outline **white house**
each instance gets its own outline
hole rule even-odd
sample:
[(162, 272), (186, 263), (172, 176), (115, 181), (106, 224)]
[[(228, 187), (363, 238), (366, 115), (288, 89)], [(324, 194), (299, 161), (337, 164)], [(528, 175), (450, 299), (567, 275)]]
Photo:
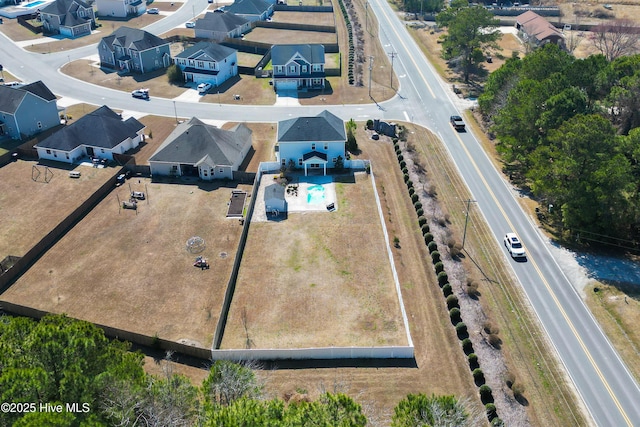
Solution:
[(282, 184), (275, 183), (265, 187), (264, 192), (265, 212), (271, 213), (272, 212), (286, 212), (285, 188)]
[(125, 18), (129, 16), (137, 16), (146, 12), (146, 1), (140, 0), (96, 0), (97, 11), (97, 15), (103, 17), (114, 17)]
[(217, 179), (233, 179), (233, 172), (238, 169), (252, 145), (252, 131), (243, 124), (239, 124), (229, 131), (223, 130), (211, 125), (206, 124), (194, 117), (187, 122), (178, 125), (151, 157), (149, 161), (152, 176), (194, 176), (206, 181)]
[(208, 42), (200, 42), (175, 56), (174, 61), (182, 71), (187, 82), (191, 81), (195, 83), (211, 83), (214, 87), (220, 85), (230, 78), (238, 75), (237, 56), (237, 50), (221, 45)]
[(338, 158), (345, 159), (346, 128), (342, 119), (326, 110), (313, 117), (302, 117), (284, 120), (278, 123), (276, 158), (282, 167), (304, 168), (306, 176), (309, 169), (322, 169), (325, 176), (328, 168), (334, 168)]
[(102, 107), (82, 117), (72, 124), (63, 128), (34, 146), (37, 151), (39, 159), (54, 160), (69, 163), (74, 163), (86, 156), (96, 158), (112, 160), (114, 154), (123, 154), (130, 150), (138, 147), (143, 137), (144, 125), (132, 117), (126, 120), (106, 106)]

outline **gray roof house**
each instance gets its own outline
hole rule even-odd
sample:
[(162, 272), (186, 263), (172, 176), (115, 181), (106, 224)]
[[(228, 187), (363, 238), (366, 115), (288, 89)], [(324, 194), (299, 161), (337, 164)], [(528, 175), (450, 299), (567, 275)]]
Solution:
[(195, 21), (195, 37), (200, 38), (209, 39), (220, 42), (227, 38), (237, 38), (251, 31), (251, 22), (244, 18), (231, 13), (221, 13), (207, 12), (204, 17)]
[(90, 34), (92, 29), (95, 25), (95, 17), (92, 2), (86, 2), (82, 0), (57, 0), (47, 5), (40, 10), (40, 19), (43, 25), (45, 33), (59, 34), (73, 38)]
[(309, 169), (323, 169), (325, 176), (328, 168), (333, 168), (339, 157), (345, 159), (346, 128), (343, 120), (328, 111), (324, 110), (316, 116), (287, 119), (279, 122), (277, 132), (276, 158), (282, 167), (304, 168), (306, 176)]
[(311, 89), (320, 89), (325, 87), (325, 50), (323, 45), (319, 44), (285, 44), (283, 45), (274, 45), (271, 49), (271, 57), (273, 68), (274, 89), (277, 91), (288, 90)]
[(55, 96), (42, 81), (38, 81), (18, 88), (0, 85), (0, 137), (7, 135), (13, 139), (20, 139), (31, 136), (60, 124), (59, 115)]
[(206, 124), (195, 117), (177, 126), (149, 160), (152, 176), (194, 176), (206, 181), (217, 179), (233, 179), (233, 172), (239, 168), (252, 145), (252, 132), (245, 124), (238, 124), (231, 131), (223, 130), (211, 125)]
[(143, 137), (142, 133), (144, 126), (134, 118), (123, 120), (121, 116), (105, 105), (82, 117), (72, 124), (67, 126), (35, 145), (39, 158), (70, 163), (75, 163), (84, 157), (112, 160), (114, 154), (121, 154), (138, 147)]
[(233, 4), (225, 7), (225, 13), (231, 13), (244, 18), (251, 22), (258, 21), (263, 21), (273, 15), (273, 3), (263, 0), (235, 0)]
[(137, 16), (144, 13), (146, 10), (146, 1), (140, 0), (96, 0), (97, 14), (100, 17), (116, 17), (125, 18), (129, 16)]
[(144, 73), (167, 67), (171, 64), (170, 43), (161, 38), (143, 30), (127, 27), (121, 27), (113, 33), (101, 39), (98, 45), (98, 50), (101, 66), (126, 72)]
[(210, 83), (215, 87), (220, 85), (230, 78), (238, 75), (237, 55), (237, 51), (229, 47), (218, 44), (207, 42), (199, 42), (175, 56), (174, 62), (183, 72), (184, 77), (186, 82), (203, 83)]

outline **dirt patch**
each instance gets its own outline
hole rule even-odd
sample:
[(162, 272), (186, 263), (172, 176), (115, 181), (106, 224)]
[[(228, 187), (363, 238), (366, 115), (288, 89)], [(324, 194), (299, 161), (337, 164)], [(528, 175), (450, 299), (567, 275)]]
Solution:
[(326, 13), (320, 12), (314, 13), (298, 12), (276, 11), (272, 18), (273, 22), (288, 23), (292, 23), (306, 25), (335, 26), (335, 19), (333, 13)]
[(312, 31), (290, 30), (285, 30), (262, 27), (256, 27), (249, 33), (245, 35), (244, 40), (273, 44), (284, 44), (291, 43), (292, 40), (296, 40), (297, 43), (314, 44), (327, 44), (336, 43), (336, 33), (328, 33)]
[(408, 345), (382, 230), (369, 177), (365, 174), (357, 174), (353, 183), (354, 176), (336, 177), (337, 212), (291, 213), (284, 221), (252, 223), (221, 348), (293, 348)]
[[(2, 296), (4, 300), (105, 325), (171, 340), (189, 340), (205, 347), (210, 346), (242, 228), (237, 221), (226, 219), (227, 203), (232, 189), (251, 190), (249, 185), (224, 184), (151, 182), (147, 179), (134, 178), (114, 190), (48, 252)], [(211, 268), (203, 271), (193, 266), (195, 255), (186, 251), (186, 241), (193, 236), (203, 237), (207, 248), (200, 254), (208, 258)], [(130, 191), (145, 191), (147, 199), (138, 203), (138, 211), (120, 209), (119, 201), (128, 200)]]

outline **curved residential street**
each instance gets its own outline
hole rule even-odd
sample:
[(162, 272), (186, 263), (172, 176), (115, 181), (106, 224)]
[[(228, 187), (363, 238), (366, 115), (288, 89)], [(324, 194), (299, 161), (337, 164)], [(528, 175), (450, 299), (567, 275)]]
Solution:
[[(173, 117), (175, 109), (184, 117), (233, 121), (274, 122), (291, 117), (314, 115), (326, 109), (346, 120), (364, 121), (369, 118), (412, 122), (428, 128), (442, 139), (475, 200), (474, 208), (481, 211), (512, 268), (595, 423), (603, 427), (640, 426), (640, 388), (583, 302), (579, 294), (551, 253), (547, 242), (519, 205), (510, 186), (495, 168), (472, 133), (458, 133), (449, 125), (448, 116), (457, 112), (457, 100), (437, 75), (385, 0), (369, 0), (369, 10), (378, 17), (382, 47), (388, 52), (397, 52), (393, 67), (400, 82), (399, 93), (393, 99), (379, 104), (322, 106), (244, 106), (225, 104), (201, 104), (154, 97), (148, 102), (133, 102), (129, 93), (103, 88), (70, 78), (56, 71), (66, 62), (96, 54), (95, 45), (53, 54), (35, 54), (24, 51), (0, 33), (0, 63), (10, 72), (25, 81), (42, 80), (55, 94), (93, 104), (119, 109)], [(178, 11), (149, 26), (146, 30), (159, 34), (183, 24), (207, 8), (207, 0), (187, 0)], [(516, 262), (511, 259), (502, 245), (502, 236), (509, 231), (515, 231), (526, 244), (527, 262)]]

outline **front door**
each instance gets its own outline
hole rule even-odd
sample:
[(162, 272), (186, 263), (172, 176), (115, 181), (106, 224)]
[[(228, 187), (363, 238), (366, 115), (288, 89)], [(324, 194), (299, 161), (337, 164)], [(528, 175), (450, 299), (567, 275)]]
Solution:
[(94, 151), (93, 147), (86, 147), (86, 152), (89, 157), (93, 157), (94, 155)]

